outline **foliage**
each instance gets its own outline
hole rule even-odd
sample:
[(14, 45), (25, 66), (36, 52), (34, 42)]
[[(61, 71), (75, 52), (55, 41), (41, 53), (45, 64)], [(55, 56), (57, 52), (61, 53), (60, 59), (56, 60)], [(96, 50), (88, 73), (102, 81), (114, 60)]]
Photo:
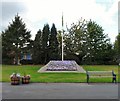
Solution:
[(12, 64), (10, 63), (17, 64), (18, 64), (22, 53), (24, 53), (28, 51), (29, 51), (30, 41), (31, 43), (30, 37), (31, 39), (30, 31), (27, 31), (25, 23), (24, 23), (18, 14), (17, 14), (12, 22), (4, 32), (2, 32), (2, 49), (3, 53), (2, 51), (3, 61), (1, 62), (8, 64)]
[(120, 33), (119, 33), (116, 38), (114, 45), (115, 52), (116, 54), (115, 53), (115, 58), (118, 63), (120, 63)]
[(65, 33), (64, 37), (64, 41), (65, 47), (64, 47), (66, 55), (66, 57), (69, 57), (71, 55), (73, 57), (75, 57), (71, 59), (75, 60), (74, 59), (76, 60), (77, 59), (74, 58), (79, 58), (77, 60), (78, 60), (80, 61), (76, 61), (80, 63), (82, 59), (85, 54), (85, 50), (86, 52), (84, 44), (86, 39), (85, 40), (86, 36), (86, 27), (87, 21), (86, 23), (85, 19), (80, 19), (82, 20), (78, 21), (79, 22), (75, 24), (74, 22), (68, 30), (67, 28), (68, 33)]
[(114, 52), (111, 43), (110, 45), (110, 40), (107, 35), (103, 33), (103, 31), (102, 27), (95, 22), (90, 20), (91, 21), (85, 21), (85, 19), (82, 19), (75, 24), (73, 23), (70, 28), (69, 30), (68, 28), (68, 32), (65, 36), (65, 48), (66, 56), (69, 57), (70, 55), (80, 63), (87, 64), (111, 64), (112, 62)]
[[(51, 30), (48, 24), (44, 24), (43, 30), (39, 30), (36, 35), (34, 41), (33, 41), (29, 38), (31, 38), (30, 31), (27, 30), (25, 24), (22, 20), (19, 15), (16, 15), (14, 20), (10, 24), (6, 30), (2, 32), (2, 55), (3, 59), (2, 60), (3, 64), (18, 64), (22, 54), (31, 53), (32, 55), (33, 63), (36, 64), (45, 64), (49, 62), (51, 60), (60, 60), (61, 58), (61, 49), (62, 39), (61, 35), (62, 31), (59, 30), (58, 33), (54, 23), (51, 28)], [(64, 59), (71, 60), (75, 60), (77, 63), (82, 64), (112, 64), (116, 63), (115, 60), (119, 60), (120, 58), (120, 32), (116, 39), (114, 46), (110, 43), (110, 39), (108, 37), (104, 32), (103, 28), (100, 25), (93, 21), (85, 21), (87, 20), (81, 18), (77, 23), (72, 23), (71, 25), (64, 34)]]
[(41, 63), (42, 57), (42, 51), (41, 53), (42, 47), (42, 34), (41, 30), (39, 30), (36, 35), (35, 38), (33, 45), (32, 54), (33, 63), (36, 64), (41, 64), (42, 62)]
[(59, 45), (57, 37), (57, 30), (55, 26), (55, 24), (52, 25), (50, 36), (49, 39), (49, 59), (52, 60), (58, 60), (59, 58), (59, 46), (58, 48)]
[(1, 60), (0, 58), (0, 64), (2, 64), (2, 36), (0, 32), (0, 56)]
[(59, 58), (59, 45), (57, 37), (57, 30), (54, 23), (52, 26), (51, 31), (50, 30), (49, 26), (47, 23), (46, 26), (45, 24), (41, 33), (41, 30), (38, 31), (35, 38), (33, 48), (33, 56), (32, 54), (34, 64), (45, 64), (49, 62), (51, 60), (58, 60)]
[(20, 59), (20, 63), (23, 65), (33, 64), (33, 61), (31, 60), (22, 59), (21, 61)]
[(48, 24), (47, 24), (45, 25), (44, 25), (42, 33), (42, 43), (41, 50), (42, 56), (42, 60), (41, 60), (43, 64), (46, 64), (49, 60), (48, 53), (49, 41), (50, 29)]
[(103, 33), (103, 28), (95, 22), (90, 20), (87, 25), (87, 32), (86, 43), (85, 47), (88, 47), (86, 48), (87, 52), (86, 55), (84, 59), (86, 61), (92, 64), (107, 64), (105, 63), (109, 64), (110, 60), (111, 62), (113, 58), (112, 57), (114, 53), (113, 54), (112, 44), (110, 44), (110, 40), (107, 35)]
[(117, 37), (118, 43), (118, 54), (120, 54), (120, 32)]

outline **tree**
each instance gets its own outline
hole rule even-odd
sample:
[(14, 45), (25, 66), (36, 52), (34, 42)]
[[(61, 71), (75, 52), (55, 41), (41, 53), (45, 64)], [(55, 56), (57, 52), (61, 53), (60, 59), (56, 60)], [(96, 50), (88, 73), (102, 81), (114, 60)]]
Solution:
[(84, 44), (86, 40), (85, 37), (86, 39), (86, 24), (87, 24), (86, 20), (81, 18), (76, 24), (74, 22), (69, 29), (68, 27), (67, 29), (68, 33), (65, 33), (64, 36), (64, 42), (65, 46), (64, 46), (66, 57), (65, 55), (66, 59), (72, 59), (70, 58), (71, 56), (73, 60), (76, 60), (79, 64), (82, 60), (82, 59), (85, 55), (86, 47), (84, 45), (86, 44)]
[(86, 44), (85, 46), (87, 47), (86, 51), (87, 49), (87, 53), (84, 59), (85, 59), (85, 61), (90, 63), (93, 64), (104, 64), (110, 62), (108, 61), (112, 61), (110, 55), (111, 54), (113, 54), (112, 49), (112, 45), (110, 44), (110, 40), (107, 35), (102, 32), (104, 31), (102, 27), (95, 22), (90, 20), (87, 25), (87, 33), (86, 40)]
[(105, 34), (104, 36), (102, 27), (97, 24), (96, 23), (96, 22), (90, 20), (88, 24), (87, 25), (87, 32), (86, 43), (87, 51), (86, 60), (90, 63), (95, 63), (96, 61), (96, 56), (100, 53), (97, 51), (104, 51), (102, 50), (102, 46), (105, 42), (104, 38), (105, 40)]
[(120, 63), (120, 33), (119, 33), (116, 38), (114, 46), (114, 48), (116, 55), (115, 53), (115, 57), (118, 63), (119, 61)]
[(9, 61), (10, 63), (8, 64), (19, 64), (19, 61), (22, 53), (23, 54), (25, 52), (27, 52), (28, 48), (29, 44), (30, 46), (31, 38), (30, 40), (31, 36), (30, 31), (27, 30), (26, 27), (25, 23), (22, 20), (18, 14), (17, 14), (12, 22), (4, 32), (2, 32), (2, 47), (3, 55), (2, 53), (3, 59), (3, 63), (7, 63)]
[(57, 38), (57, 30), (55, 26), (55, 24), (52, 25), (50, 36), (49, 39), (49, 56), (50, 60), (55, 60), (59, 59), (59, 46), (58, 48), (59, 44)]
[(42, 46), (42, 34), (41, 30), (39, 30), (36, 35), (35, 38), (33, 45), (32, 57), (34, 65), (35, 64), (42, 64), (42, 52), (41, 54)]
[(113, 48), (110, 42), (110, 40), (107, 35), (103, 33), (104, 29), (103, 31), (102, 27), (95, 22), (90, 20), (91, 21), (85, 21), (85, 19), (81, 19), (78, 23), (74, 24), (74, 22), (68, 30), (68, 33), (65, 34), (65, 41), (64, 39), (65, 47), (65, 51), (67, 55), (67, 57), (71, 57), (77, 61), (78, 63), (91, 64), (101, 64), (110, 63), (111, 60), (112, 62), (114, 51), (113, 53)]
[[(0, 32), (0, 57), (2, 58), (2, 37)], [(1, 58), (0, 60), (0, 64), (2, 64), (2, 60)]]
[(45, 64), (49, 61), (48, 53), (49, 49), (48, 51), (49, 43), (49, 41), (50, 29), (48, 24), (44, 25), (42, 33), (42, 44), (41, 48), (42, 58), (42, 63)]
[(117, 53), (120, 54), (120, 32), (117, 37), (116, 42)]

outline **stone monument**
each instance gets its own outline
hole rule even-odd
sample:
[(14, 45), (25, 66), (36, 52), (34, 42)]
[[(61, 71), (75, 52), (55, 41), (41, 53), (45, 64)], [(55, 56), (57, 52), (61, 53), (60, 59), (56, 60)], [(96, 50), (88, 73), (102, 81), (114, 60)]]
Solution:
[(73, 61), (67, 60), (63, 61), (51, 61), (47, 64), (38, 70), (38, 72), (78, 72), (85, 73), (85, 70), (74, 61), (72, 60)]

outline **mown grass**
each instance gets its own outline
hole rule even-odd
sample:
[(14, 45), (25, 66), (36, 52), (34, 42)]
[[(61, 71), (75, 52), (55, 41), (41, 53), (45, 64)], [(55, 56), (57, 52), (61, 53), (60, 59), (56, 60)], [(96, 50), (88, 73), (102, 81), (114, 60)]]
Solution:
[[(19, 66), (11, 65), (2, 65), (2, 80), (0, 81), (5, 82), (10, 82), (10, 75), (14, 72), (20, 73), (22, 75), (26, 74), (30, 74), (31, 76), (31, 82), (40, 82), (44, 83), (55, 82), (64, 83), (62, 82), (67, 83), (73, 83), (86, 82), (86, 74), (84, 73), (40, 73), (36, 72), (43, 66), (41, 65), (23, 65)], [(107, 66), (101, 65), (84, 65), (82, 66), (85, 70), (92, 71), (105, 71), (114, 70), (114, 71), (117, 75), (117, 80), (118, 78), (118, 66), (112, 65)], [(92, 78), (91, 77), (90, 82), (111, 82), (112, 79), (110, 78)]]

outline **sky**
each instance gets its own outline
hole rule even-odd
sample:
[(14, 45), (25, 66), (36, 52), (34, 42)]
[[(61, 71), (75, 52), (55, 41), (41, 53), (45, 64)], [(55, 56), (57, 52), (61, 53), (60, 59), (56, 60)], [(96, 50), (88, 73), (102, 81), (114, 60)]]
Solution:
[(118, 4), (119, 0), (3, 0), (1, 1), (0, 2), (1, 11), (0, 16), (1, 16), (0, 21), (2, 24), (0, 28), (0, 31), (2, 31), (7, 28), (7, 27), (12, 21), (17, 13), (19, 14), (25, 23), (26, 24), (26, 28), (31, 31), (32, 37), (33, 40), (36, 34), (39, 29), (43, 29), (44, 24), (48, 23), (50, 26), (51, 27), (53, 22), (54, 24), (55, 22), (56, 27), (58, 30), (62, 29), (62, 14), (63, 12), (64, 22), (64, 29), (66, 24), (69, 28), (73, 22), (75, 23), (82, 18), (87, 20), (88, 22), (91, 18), (92, 21), (96, 21), (96, 23), (100, 25), (104, 29), (104, 33), (107, 34), (113, 44), (118, 33), (118, 29), (120, 31), (118, 28), (118, 10)]

